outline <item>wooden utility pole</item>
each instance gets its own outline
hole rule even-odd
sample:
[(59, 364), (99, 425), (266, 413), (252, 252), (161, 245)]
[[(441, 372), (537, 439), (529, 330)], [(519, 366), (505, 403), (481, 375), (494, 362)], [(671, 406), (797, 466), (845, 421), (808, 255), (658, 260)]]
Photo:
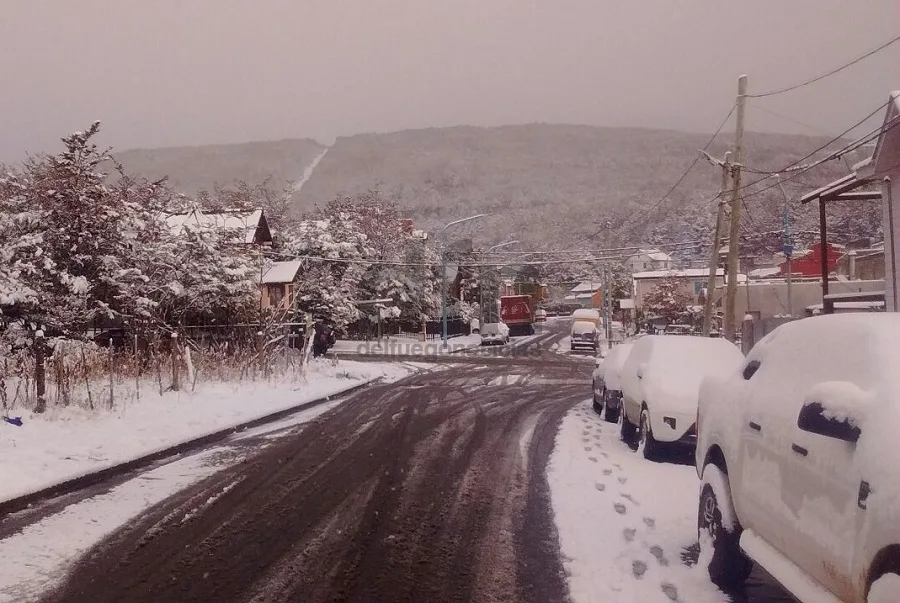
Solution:
[(722, 237), (722, 231), (725, 214), (725, 203), (724, 198), (727, 193), (731, 168), (730, 161), (730, 153), (726, 153), (722, 166), (722, 182), (720, 195), (717, 199), (717, 208), (707, 284), (707, 291), (704, 310), (703, 336), (708, 337), (711, 331), (714, 302), (713, 297), (715, 289), (719, 259), (719, 253)]
[(734, 152), (735, 165), (733, 171), (728, 263), (724, 319), (724, 337), (730, 341), (735, 341), (736, 317), (736, 301), (739, 253), (740, 218), (742, 175), (742, 166), (744, 159), (743, 139), (746, 97), (747, 89), (747, 75), (741, 75), (738, 81), (738, 93), (736, 103), (736, 126)]

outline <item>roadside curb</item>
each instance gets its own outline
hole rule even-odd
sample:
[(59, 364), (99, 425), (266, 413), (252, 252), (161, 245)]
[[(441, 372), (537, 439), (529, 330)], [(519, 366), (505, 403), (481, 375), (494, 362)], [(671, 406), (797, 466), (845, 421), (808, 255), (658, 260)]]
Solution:
[(338, 398), (353, 394), (382, 380), (379, 375), (349, 388), (324, 396), (207, 434), (190, 440), (184, 441), (122, 463), (66, 480), (30, 493), (0, 501), (0, 519), (10, 514), (23, 510), (40, 501), (72, 493), (85, 488), (145, 467), (157, 461), (176, 456), (216, 443), (235, 433), (260, 426), (321, 405)]

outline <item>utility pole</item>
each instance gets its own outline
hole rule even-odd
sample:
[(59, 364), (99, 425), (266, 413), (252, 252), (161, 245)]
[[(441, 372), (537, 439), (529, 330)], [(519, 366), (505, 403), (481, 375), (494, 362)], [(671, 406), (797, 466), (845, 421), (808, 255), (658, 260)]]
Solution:
[(612, 333), (611, 326), (611, 286), (612, 276), (610, 267), (604, 263), (604, 274), (605, 280), (603, 288), (603, 297), (604, 315), (605, 333), (608, 349), (612, 349), (612, 344), (611, 337)]
[(743, 139), (747, 85), (747, 75), (741, 75), (738, 81), (738, 93), (736, 103), (736, 124), (734, 153), (735, 163), (733, 173), (729, 243), (728, 263), (724, 319), (724, 334), (726, 339), (733, 342), (735, 338), (736, 320), (736, 300), (739, 254), (740, 216), (741, 201), (742, 167), (744, 159)]
[(717, 212), (711, 251), (704, 311), (703, 336), (708, 337), (711, 332), (714, 303), (713, 297), (716, 283), (723, 224), (725, 215), (725, 202), (723, 198), (727, 192), (731, 167), (730, 162), (730, 152), (728, 152), (721, 163), (722, 173), (722, 183), (719, 196), (717, 198)]

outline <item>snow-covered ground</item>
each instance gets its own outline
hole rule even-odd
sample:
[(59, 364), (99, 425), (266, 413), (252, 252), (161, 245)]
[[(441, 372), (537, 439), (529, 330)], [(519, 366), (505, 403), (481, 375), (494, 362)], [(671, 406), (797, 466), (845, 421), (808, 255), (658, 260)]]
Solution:
[(673, 601), (696, 603), (724, 603), (730, 599), (710, 583), (704, 568), (684, 566), (681, 559), (682, 550), (697, 541), (696, 522), (699, 481), (692, 466), (648, 462), (619, 441), (616, 426), (602, 420), (592, 409), (589, 399), (564, 416), (548, 469), (548, 478), (563, 560), (573, 603), (616, 602), (665, 603)]
[(24, 414), (22, 427), (0, 423), (3, 453), (0, 457), (0, 500), (8, 500), (89, 473), (122, 463), (174, 445), (319, 398), (333, 395), (378, 378), (397, 379), (409, 374), (414, 367), (383, 363), (313, 361), (305, 379), (265, 382), (201, 383), (195, 392), (168, 392), (161, 396), (151, 388), (144, 388), (139, 402), (133, 400), (110, 411), (87, 411), (79, 407), (52, 408), (44, 415)]
[(424, 343), (418, 339), (393, 337), (384, 338), (380, 341), (376, 340), (365, 341), (353, 340), (338, 340), (331, 349), (331, 353), (342, 354), (377, 354), (422, 356), (447, 354), (479, 346), (481, 341), (480, 335), (474, 334), (450, 338), (446, 349), (441, 339), (430, 339)]

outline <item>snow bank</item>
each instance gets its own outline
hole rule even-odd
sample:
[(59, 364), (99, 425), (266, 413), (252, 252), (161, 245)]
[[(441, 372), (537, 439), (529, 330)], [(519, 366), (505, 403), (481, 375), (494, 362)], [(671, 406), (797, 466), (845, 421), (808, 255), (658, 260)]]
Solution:
[(696, 518), (700, 484), (694, 471), (690, 466), (646, 462), (617, 439), (615, 426), (601, 421), (591, 409), (589, 401), (581, 404), (563, 418), (548, 469), (551, 498), (571, 598), (574, 603), (618, 602), (669, 603), (674, 600), (695, 603), (723, 603), (730, 600), (710, 583), (705, 568), (684, 566), (680, 556), (683, 549), (697, 541)]
[(197, 392), (168, 392), (162, 396), (150, 388), (144, 389), (140, 400), (108, 412), (90, 412), (77, 407), (53, 408), (43, 415), (25, 414), (22, 428), (0, 423), (0, 436), (3, 442), (3, 454), (0, 458), (0, 500), (7, 500), (164, 449), (168, 447), (325, 396), (330, 396), (383, 376), (395, 379), (407, 375), (410, 370), (387, 364), (344, 362), (333, 366), (331, 362), (315, 362), (310, 365), (306, 380), (274, 382), (208, 383), (198, 387)]

